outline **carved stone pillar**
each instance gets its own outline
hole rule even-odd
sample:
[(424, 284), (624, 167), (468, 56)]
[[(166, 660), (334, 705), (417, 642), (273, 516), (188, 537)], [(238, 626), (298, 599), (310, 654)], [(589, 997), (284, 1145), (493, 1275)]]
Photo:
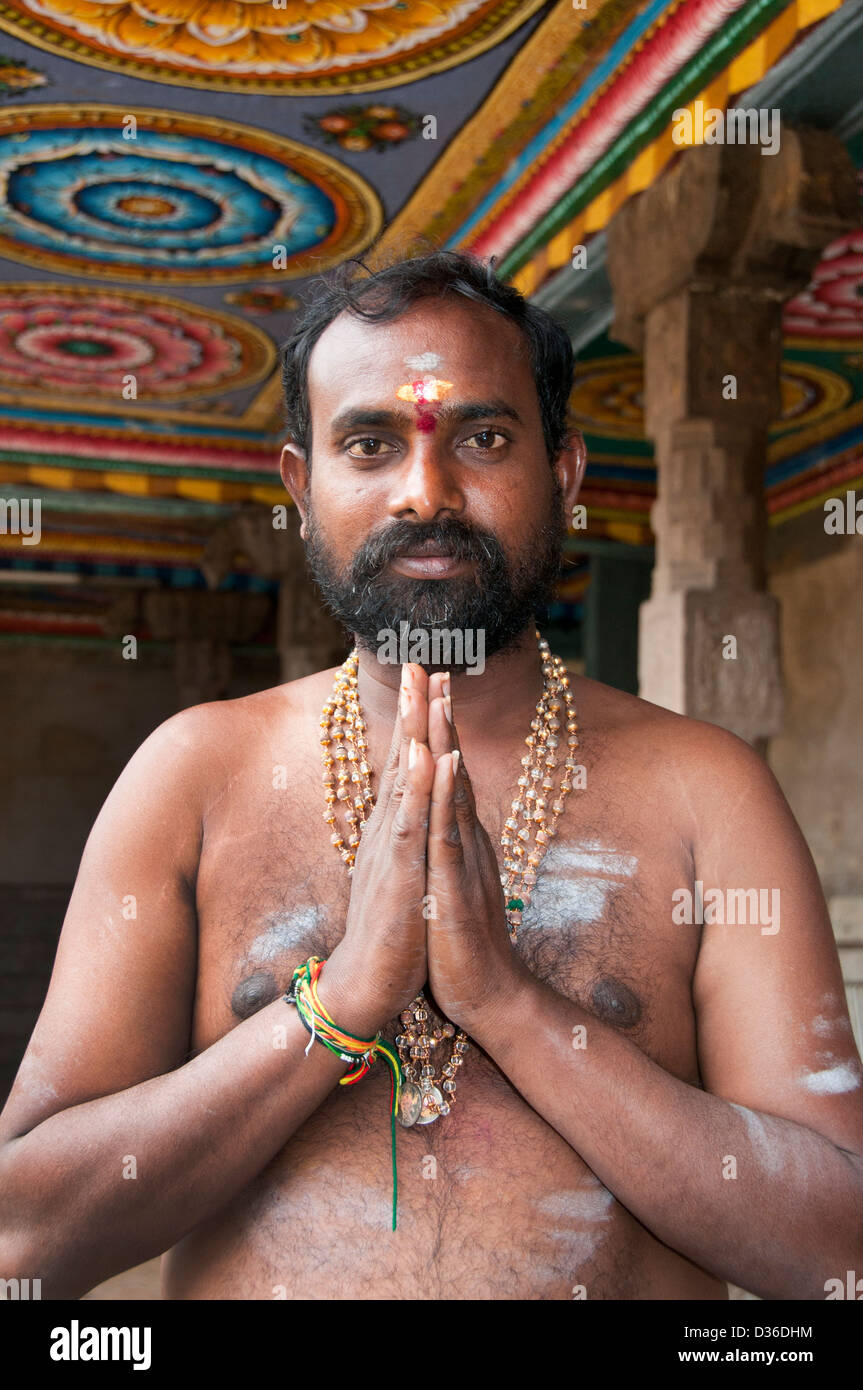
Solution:
[(289, 511), (286, 529), (274, 527), (272, 511), (250, 506), (241, 510), (210, 539), (201, 565), (208, 583), (215, 586), (230, 571), (237, 553), (246, 555), (257, 574), (280, 581), (277, 621), (277, 644), (280, 656), (282, 681), (288, 682), (341, 663), (349, 651), (349, 640), (341, 626), (326, 612), (306, 571), (304, 547), (299, 535), (299, 518)]
[(640, 695), (664, 707), (721, 725), (756, 743), (779, 731), (783, 715), (777, 601), (766, 592), (764, 471), (769, 427), (780, 414), (781, 315), (784, 301), (804, 288), (824, 246), (859, 222), (855, 172), (843, 144), (829, 133), (785, 128), (777, 155), (765, 156), (757, 145), (704, 145), (684, 152), (666, 177), (621, 208), (609, 227), (608, 266), (614, 297), (613, 336), (644, 354), (645, 429), (655, 445), (659, 492), (651, 515), (657, 550), (651, 597), (640, 611), (639, 658)]
[(176, 676), (180, 708), (221, 698), (227, 693), (232, 673), (231, 642), (248, 642), (257, 634), (271, 609), (267, 596), (243, 592), (213, 593), (197, 590), (178, 591), (154, 590), (144, 594), (142, 604), (143, 616), (154, 638), (174, 642)]

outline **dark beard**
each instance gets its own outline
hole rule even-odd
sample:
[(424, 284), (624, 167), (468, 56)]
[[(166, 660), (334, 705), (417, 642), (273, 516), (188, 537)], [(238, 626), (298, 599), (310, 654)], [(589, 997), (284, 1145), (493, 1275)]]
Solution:
[[(434, 523), (393, 522), (375, 533), (358, 549), (346, 574), (337, 573), (307, 497), (306, 552), (307, 567), (329, 610), (354, 635), (358, 644), (371, 652), (379, 650), (382, 630), (398, 632), (405, 622), (413, 629), (484, 632), (485, 658), (513, 648), (535, 616), (552, 598), (559, 573), (566, 532), (560, 487), (557, 480), (547, 520), (526, 536), (518, 558), (511, 565), (494, 534), (453, 518)], [(415, 579), (384, 572), (391, 559), (422, 542), (437, 543), (454, 557), (475, 562), (474, 574), (445, 579)], [(451, 662), (453, 670), (464, 663)]]

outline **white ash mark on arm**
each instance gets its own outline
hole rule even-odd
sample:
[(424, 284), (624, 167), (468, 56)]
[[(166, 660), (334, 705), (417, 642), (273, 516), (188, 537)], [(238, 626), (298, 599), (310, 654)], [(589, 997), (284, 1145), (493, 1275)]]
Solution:
[(754, 1156), (768, 1174), (772, 1176), (778, 1174), (785, 1167), (786, 1157), (784, 1150), (784, 1136), (770, 1133), (773, 1126), (769, 1124), (769, 1117), (765, 1118), (744, 1106), (730, 1101), (731, 1108), (739, 1113), (744, 1120), (748, 1136)]
[(803, 1070), (798, 1079), (798, 1084), (815, 1094), (826, 1095), (846, 1093), (855, 1089), (861, 1084), (861, 1068), (852, 1058), (817, 1071)]

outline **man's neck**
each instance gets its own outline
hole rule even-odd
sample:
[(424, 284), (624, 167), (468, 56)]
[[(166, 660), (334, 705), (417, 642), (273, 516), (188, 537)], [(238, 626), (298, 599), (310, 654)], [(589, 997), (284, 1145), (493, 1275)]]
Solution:
[[(530, 623), (514, 647), (487, 659), (482, 675), (464, 671), (454, 671), (450, 677), (453, 709), (459, 728), (465, 733), (485, 731), (486, 738), (494, 730), (501, 734), (510, 723), (519, 728), (535, 707), (542, 691), (542, 670), (534, 623)], [(389, 728), (394, 723), (402, 668), (397, 664), (379, 662), (376, 653), (360, 647), (358, 680), (359, 699), (367, 719), (384, 722)]]

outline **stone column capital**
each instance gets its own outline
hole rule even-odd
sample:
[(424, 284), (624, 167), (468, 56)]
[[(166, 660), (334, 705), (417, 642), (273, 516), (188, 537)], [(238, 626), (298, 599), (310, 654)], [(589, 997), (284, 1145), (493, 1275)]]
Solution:
[(829, 131), (781, 126), (779, 150), (770, 156), (757, 144), (705, 144), (684, 150), (666, 175), (641, 194), (627, 201), (614, 217), (608, 229), (608, 270), (613, 289), (615, 318), (609, 334), (640, 352), (643, 346), (645, 318), (663, 302), (686, 290), (718, 295), (736, 288), (751, 297), (781, 303), (805, 287), (825, 245), (860, 224), (855, 167), (842, 141)]

